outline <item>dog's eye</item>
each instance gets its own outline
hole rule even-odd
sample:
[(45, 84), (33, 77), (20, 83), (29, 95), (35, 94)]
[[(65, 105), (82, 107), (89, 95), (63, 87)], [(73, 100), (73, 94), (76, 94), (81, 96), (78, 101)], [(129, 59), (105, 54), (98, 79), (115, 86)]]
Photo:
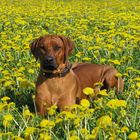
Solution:
[(58, 51), (62, 48), (59, 46), (55, 46), (53, 47), (54, 51)]

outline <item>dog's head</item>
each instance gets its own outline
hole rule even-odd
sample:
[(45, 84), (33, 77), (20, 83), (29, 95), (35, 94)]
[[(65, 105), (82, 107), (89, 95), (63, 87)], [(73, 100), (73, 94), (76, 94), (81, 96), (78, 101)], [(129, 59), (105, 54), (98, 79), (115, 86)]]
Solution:
[(66, 63), (68, 55), (70, 55), (74, 47), (74, 43), (69, 39), (63, 36), (59, 35), (44, 35), (46, 36), (42, 36), (32, 42), (30, 46), (32, 54), (33, 54), (37, 61), (39, 58), (41, 65), (41, 67), (46, 70), (55, 70), (61, 65)]

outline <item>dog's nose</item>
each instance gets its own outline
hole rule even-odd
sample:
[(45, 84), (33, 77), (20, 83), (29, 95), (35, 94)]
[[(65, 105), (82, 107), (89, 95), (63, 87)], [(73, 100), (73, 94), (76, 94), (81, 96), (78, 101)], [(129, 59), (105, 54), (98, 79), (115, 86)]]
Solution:
[(47, 61), (45, 62), (52, 62), (53, 61), (53, 57), (49, 56), (47, 56), (45, 60)]

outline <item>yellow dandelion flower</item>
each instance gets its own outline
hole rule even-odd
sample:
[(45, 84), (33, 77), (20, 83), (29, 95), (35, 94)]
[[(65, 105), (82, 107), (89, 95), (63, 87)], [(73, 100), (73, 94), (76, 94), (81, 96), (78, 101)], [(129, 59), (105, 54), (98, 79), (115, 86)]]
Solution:
[(126, 110), (122, 109), (120, 112), (122, 117), (124, 117), (126, 114)]
[(93, 88), (88, 87), (83, 89), (83, 93), (87, 95), (93, 95), (94, 93), (94, 92)]
[(3, 86), (9, 88), (12, 84), (13, 86), (14, 82), (9, 80), (10, 81), (5, 81)]
[(140, 98), (140, 91), (136, 91), (135, 96), (136, 98)]
[(109, 137), (109, 140), (116, 140), (116, 136), (117, 137), (114, 131), (112, 134), (111, 132), (111, 137)]
[(121, 73), (117, 73), (115, 76), (119, 78), (120, 77), (122, 77), (122, 74)]
[(2, 137), (3, 133), (1, 131), (0, 134), (0, 139)]
[(74, 104), (71, 106), (70, 107), (71, 110), (76, 110), (82, 107), (78, 104)]
[(121, 128), (121, 131), (122, 133), (130, 131), (128, 130), (130, 129), (126, 126), (125, 126)]
[(35, 88), (35, 83), (33, 82), (29, 82), (29, 86), (33, 88)]
[(116, 108), (117, 104), (116, 106), (117, 103), (115, 99), (111, 99), (113, 100), (110, 100), (107, 104), (108, 107), (112, 108)]
[(85, 57), (81, 60), (86, 61), (91, 61), (91, 58), (87, 57)]
[(25, 88), (29, 87), (30, 86), (30, 82), (26, 79), (22, 79), (20, 82), (20, 87)]
[(5, 103), (0, 103), (0, 113), (7, 105), (6, 101)]
[(95, 58), (100, 54), (99, 50), (95, 50), (94, 52), (94, 56)]
[(79, 118), (75, 118), (74, 121), (75, 128), (78, 128), (80, 125), (81, 119)]
[(62, 114), (60, 115), (65, 116), (66, 119), (75, 119), (76, 118), (76, 114), (74, 114), (68, 111), (64, 111), (60, 113)]
[(107, 115), (101, 117), (97, 120), (97, 124), (102, 128), (106, 128), (108, 126), (112, 126), (112, 119)]
[(134, 68), (132, 67), (128, 67), (127, 66), (126, 71), (134, 71)]
[(55, 105), (54, 105), (49, 108), (48, 109), (48, 114), (52, 116), (53, 115), (56, 113), (57, 106)]
[(128, 77), (130, 75), (128, 73), (124, 73), (123, 75), (124, 77)]
[(19, 136), (13, 136), (12, 139), (15, 140), (25, 140)]
[(137, 77), (132, 80), (139, 81), (140, 81), (140, 77)]
[(72, 136), (71, 135), (70, 140), (79, 140), (81, 139), (77, 136)]
[(101, 92), (100, 90), (98, 94), (104, 96), (110, 96), (107, 94), (107, 90), (101, 90)]
[(14, 110), (16, 105), (15, 104), (14, 102), (10, 102), (8, 105), (8, 109), (11, 110), (9, 109), (13, 110), (12, 109)]
[(120, 65), (120, 61), (118, 60), (111, 60), (111, 59), (108, 61), (116, 65)]
[(106, 59), (105, 58), (101, 58), (100, 61), (101, 63), (105, 63), (106, 61)]
[(119, 52), (121, 52), (123, 50), (120, 48), (115, 49)]
[(126, 107), (127, 103), (125, 100), (118, 100), (118, 107)]
[(101, 82), (97, 82), (99, 83), (95, 83), (94, 86), (97, 86), (102, 87), (103, 85), (103, 83)]
[(90, 102), (88, 100), (84, 99), (82, 99), (80, 103), (81, 106), (85, 108), (89, 108), (90, 106)]
[(61, 118), (56, 118), (55, 120), (55, 124), (59, 123), (63, 121)]
[(28, 108), (27, 108), (23, 110), (23, 117), (26, 118), (33, 117), (34, 115), (30, 112)]
[(8, 114), (4, 116), (3, 119), (3, 124), (5, 127), (9, 127), (11, 125), (11, 121), (15, 118), (10, 114)]
[(79, 52), (75, 55), (77, 58), (82, 58), (80, 57), (84, 54), (80, 52)]
[(5, 96), (1, 98), (2, 101), (6, 101), (10, 100), (10, 98), (6, 96)]
[(115, 47), (111, 44), (107, 44), (107, 47), (109, 50), (114, 48)]
[(6, 132), (8, 133), (3, 133), (3, 135), (11, 137), (13, 136), (13, 133), (11, 132)]
[(128, 139), (133, 140), (137, 140), (138, 136), (138, 133), (136, 132), (131, 132), (133, 133), (129, 134)]
[(139, 89), (140, 87), (140, 82), (137, 82), (136, 85)]
[(81, 131), (82, 135), (86, 135), (90, 132), (86, 129), (85, 128), (81, 129)]
[(22, 72), (27, 68), (23, 67), (20, 67), (18, 70), (18, 72)]
[(88, 51), (91, 52), (89, 51), (94, 50), (94, 47), (90, 47), (92, 46), (88, 47)]
[(40, 63), (37, 63), (36, 67), (37, 66), (38, 69), (40, 67)]
[(3, 121), (3, 126), (5, 127), (9, 127), (11, 125), (10, 121), (4, 120)]
[(15, 118), (10, 114), (8, 114), (3, 117), (5, 119), (3, 120), (11, 121)]
[(86, 140), (94, 140), (96, 138), (91, 134), (87, 134), (85, 137)]
[(34, 133), (36, 129), (37, 128), (31, 127), (27, 127), (25, 130), (24, 135), (25, 133), (25, 137), (29, 136), (29, 135)]
[(93, 134), (94, 140), (98, 135), (99, 131), (99, 127), (95, 127), (92, 131), (92, 136)]
[(41, 133), (39, 139), (40, 140), (52, 140), (51, 136), (50, 136), (46, 133)]
[(115, 109), (119, 107), (126, 107), (127, 104), (125, 100), (111, 99), (113, 100), (108, 101), (106, 105), (111, 108)]
[(45, 119), (43, 119), (40, 123), (40, 127), (46, 127), (51, 128), (55, 126), (55, 123), (52, 121)]
[(34, 74), (35, 71), (33, 69), (29, 69), (28, 72), (32, 74)]

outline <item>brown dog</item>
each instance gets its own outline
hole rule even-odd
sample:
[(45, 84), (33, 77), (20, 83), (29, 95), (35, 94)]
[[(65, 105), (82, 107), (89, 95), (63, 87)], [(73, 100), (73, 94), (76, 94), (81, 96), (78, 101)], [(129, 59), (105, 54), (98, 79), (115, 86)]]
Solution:
[(71, 53), (74, 47), (74, 43), (69, 39), (63, 36), (55, 35), (45, 35), (35, 40), (31, 45), (31, 51), (37, 60), (38, 58), (40, 62), (40, 70), (38, 78), (36, 84), (36, 95), (35, 99), (38, 112), (43, 115), (46, 114), (46, 108), (51, 106), (53, 105), (57, 105), (60, 110), (64, 110), (65, 106), (70, 106), (74, 104), (75, 104), (77, 99), (80, 100), (84, 98), (88, 98), (82, 92), (82, 90), (86, 87), (90, 87), (95, 88), (94, 83), (100, 82), (104, 83), (102, 89), (108, 89), (113, 88), (115, 87), (117, 92), (122, 91), (123, 89), (123, 81), (122, 79), (118, 79), (115, 75), (119, 72), (115, 69), (110, 66), (104, 65), (89, 64), (85, 63), (78, 64), (73, 68), (71, 68), (72, 66), (68, 60), (67, 58)]

